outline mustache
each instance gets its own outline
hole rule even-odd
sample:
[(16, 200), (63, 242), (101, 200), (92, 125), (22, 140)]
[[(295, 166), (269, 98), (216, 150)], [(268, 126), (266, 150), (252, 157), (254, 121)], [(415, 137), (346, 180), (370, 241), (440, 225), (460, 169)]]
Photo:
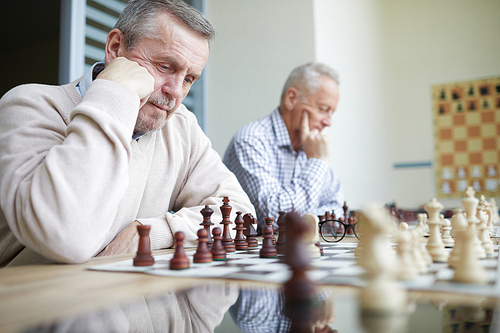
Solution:
[(175, 100), (171, 98), (167, 97), (150, 96), (148, 100), (148, 102), (159, 106), (165, 108), (168, 112), (172, 112), (175, 106)]

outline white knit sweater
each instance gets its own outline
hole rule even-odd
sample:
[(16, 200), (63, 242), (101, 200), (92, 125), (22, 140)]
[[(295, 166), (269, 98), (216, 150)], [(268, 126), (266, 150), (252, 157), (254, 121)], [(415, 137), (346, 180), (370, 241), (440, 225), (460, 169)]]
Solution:
[(116, 235), (135, 220), (151, 227), (152, 250), (173, 246), (173, 232), (184, 231), (188, 247), (196, 244), (196, 233), (202, 221), (200, 210), (207, 204), (214, 210), (211, 221), (217, 224), (222, 220), (220, 209), (223, 196), (229, 196), (233, 220), (236, 211), (255, 214), (254, 209), (235, 177), (224, 165), (197, 123), (195, 116), (181, 105), (162, 130), (147, 134), (136, 141), (131, 139), (139, 107), (139, 99), (136, 94), (116, 83), (99, 79), (94, 81), (82, 100), (75, 88), (75, 82), (62, 86), (26, 85), (15, 88), (6, 94), (0, 101), (0, 267), (46, 262), (81, 263), (96, 255), (113, 240)]

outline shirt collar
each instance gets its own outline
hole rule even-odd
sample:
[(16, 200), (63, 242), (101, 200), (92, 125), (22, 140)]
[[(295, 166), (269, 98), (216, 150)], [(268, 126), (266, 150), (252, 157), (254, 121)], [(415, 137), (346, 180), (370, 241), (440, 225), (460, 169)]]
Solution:
[(271, 119), (278, 146), (289, 146), (293, 149), (288, 131), (284, 121), (279, 111), (279, 109), (275, 109), (272, 113), (271, 115)]
[(106, 63), (102, 62), (96, 62), (90, 69), (82, 78), (76, 86), (76, 88), (78, 92), (81, 96), (83, 98), (92, 83), (100, 72), (104, 69)]

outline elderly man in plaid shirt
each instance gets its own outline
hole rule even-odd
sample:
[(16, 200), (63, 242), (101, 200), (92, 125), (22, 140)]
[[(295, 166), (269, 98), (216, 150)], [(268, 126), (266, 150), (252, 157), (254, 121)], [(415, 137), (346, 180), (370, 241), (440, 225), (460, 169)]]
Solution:
[(322, 133), (323, 128), (331, 125), (331, 118), (339, 100), (338, 75), (334, 70), (323, 64), (317, 63), (310, 63), (298, 67), (292, 71), (284, 86), (279, 107), (268, 116), (246, 125), (237, 132), (228, 146), (223, 160), (226, 165), (237, 177), (256, 209), (259, 231), (264, 225), (264, 217), (275, 217), (275, 225), (279, 210), (288, 212), (293, 210), (301, 214), (308, 213), (322, 214), (333, 209), (338, 217), (343, 215), (342, 207), (344, 198), (339, 178), (328, 164), (330, 151), (328, 137)]

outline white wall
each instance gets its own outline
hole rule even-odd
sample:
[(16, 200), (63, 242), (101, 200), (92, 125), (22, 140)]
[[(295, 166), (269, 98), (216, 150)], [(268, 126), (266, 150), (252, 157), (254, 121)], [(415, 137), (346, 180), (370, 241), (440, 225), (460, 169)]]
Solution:
[[(416, 208), (435, 196), (432, 167), (408, 168), (392, 168), (395, 163), (433, 162), (433, 137), (430, 86), (439, 83), (472, 79), (487, 76), (500, 75), (500, 1), (496, 0), (349, 0), (212, 0), (207, 3), (207, 16), (217, 29), (218, 39), (212, 46), (208, 69), (208, 134), (219, 154), (223, 155), (232, 135), (244, 124), (269, 114), (278, 104), (282, 86), (289, 73), (295, 66), (314, 60), (326, 63), (339, 70), (341, 78), (339, 107), (333, 117), (333, 125), (327, 131), (332, 139), (332, 166), (342, 179), (347, 202), (350, 208), (360, 208), (363, 204), (373, 201), (386, 203), (394, 200), (399, 207)], [(448, 207), (457, 203), (443, 201)]]
[(340, 76), (340, 101), (332, 120), (332, 126), (327, 130), (332, 139), (332, 166), (339, 175), (343, 183), (346, 200), (349, 207), (358, 208), (369, 202), (387, 203), (393, 201), (392, 180), (392, 165), (390, 139), (389, 115), (384, 98), (384, 90), (380, 80), (384, 77), (383, 60), (381, 8), (379, 1), (367, 0), (346, 1), (342, 0), (315, 0), (315, 28), (317, 60), (325, 63), (337, 69)]
[[(383, 15), (384, 56), (387, 70), (382, 78), (386, 87), (387, 101), (391, 116), (391, 131), (393, 146), (394, 163), (408, 163), (434, 160), (433, 135), (430, 89), (432, 85), (500, 75), (500, 0), (482, 0), (478, 1), (462, 0), (397, 0), (381, 0)], [(395, 195), (402, 206), (413, 207), (424, 203), (436, 195), (433, 168), (401, 168), (395, 171)], [(457, 200), (440, 200), (449, 207), (459, 204)]]
[(312, 0), (219, 0), (215, 1), (207, 1), (207, 17), (217, 30), (217, 39), (211, 47), (208, 69), (208, 134), (216, 151), (222, 156), (234, 133), (243, 125), (269, 114), (278, 106), (282, 88), (289, 73), (296, 66), (314, 60), (314, 34)]

